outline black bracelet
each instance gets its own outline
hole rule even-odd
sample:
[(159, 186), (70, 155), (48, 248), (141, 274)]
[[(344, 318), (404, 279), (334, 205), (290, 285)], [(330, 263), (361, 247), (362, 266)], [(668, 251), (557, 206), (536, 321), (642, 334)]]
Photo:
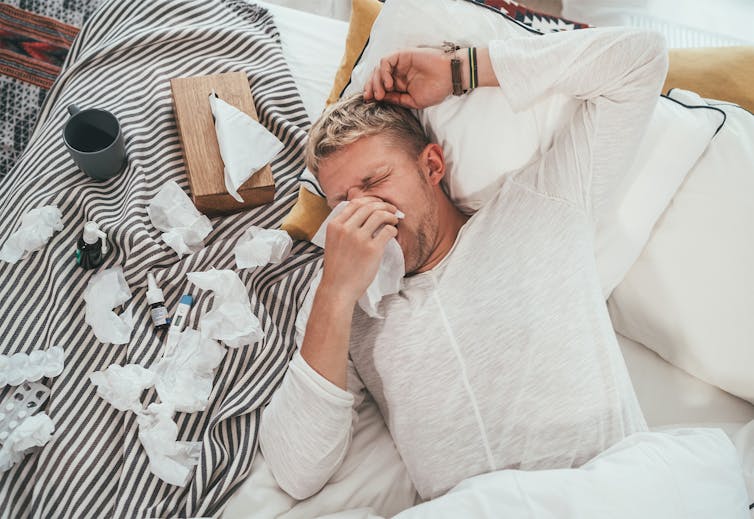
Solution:
[(469, 60), (470, 84), (469, 92), (470, 91), (478, 87), (478, 78), (477, 59), (476, 48), (471, 46), (468, 50)]

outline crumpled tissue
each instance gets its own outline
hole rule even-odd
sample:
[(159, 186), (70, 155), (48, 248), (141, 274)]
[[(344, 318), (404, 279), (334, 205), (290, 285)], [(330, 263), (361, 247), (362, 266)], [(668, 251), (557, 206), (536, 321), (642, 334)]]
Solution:
[(237, 242), (234, 251), (237, 267), (241, 269), (258, 267), (270, 264), (279, 264), (289, 256), (292, 246), (292, 240), (289, 234), (283, 230), (266, 229), (252, 225)]
[(238, 188), (254, 174), (273, 159), (283, 148), (283, 144), (261, 124), (245, 113), (219, 98), (213, 90), (209, 97), (209, 102), (215, 121), (215, 128), (221, 156), (224, 164), (224, 173), (226, 189), (233, 198), (239, 202), (245, 202), (238, 193)]
[(221, 341), (227, 346), (235, 348), (255, 343), (262, 338), (263, 332), (259, 321), (252, 311), (247, 289), (237, 274), (230, 270), (217, 270), (213, 268), (209, 271), (188, 273), (186, 277), (200, 289), (214, 291), (214, 301), (212, 309), (201, 317), (198, 326), (202, 336)]
[(160, 190), (150, 203), (147, 209), (151, 222), (158, 230), (163, 231), (162, 237), (166, 244), (174, 250), (180, 258), (185, 254), (197, 252), (204, 247), (203, 239), (212, 231), (212, 225), (209, 219), (198, 211), (188, 196), (175, 181), (168, 181)]
[(83, 295), (85, 302), (85, 322), (91, 326), (96, 337), (103, 343), (124, 344), (129, 342), (134, 323), (130, 306), (120, 316), (111, 310), (131, 298), (131, 292), (123, 273), (122, 268), (118, 266), (104, 270), (91, 277)]
[[(378, 309), (378, 305), (384, 296), (396, 293), (400, 290), (402, 279), (405, 275), (405, 264), (402, 249), (394, 237), (386, 245), (382, 260), (375, 278), (359, 301), (359, 305), (371, 318), (383, 318)], [(345, 201), (338, 204), (324, 221), (311, 241), (319, 247), (324, 248), (326, 241), (326, 228), (330, 221), (344, 210), (349, 202)], [(309, 291), (315, 290), (321, 280), (321, 275), (312, 280)], [(403, 218), (403, 213), (399, 212), (395, 214), (400, 218)]]
[(36, 350), (27, 355), (26, 353), (19, 353), (9, 356), (0, 354), (0, 387), (7, 385), (16, 386), (25, 381), (33, 382), (45, 377), (54, 377), (62, 373), (64, 362), (64, 349), (58, 346), (54, 346), (46, 350)]
[(139, 426), (138, 437), (148, 456), (150, 469), (156, 476), (170, 484), (184, 487), (190, 478), (192, 467), (198, 464), (201, 453), (201, 442), (176, 441), (178, 434), (177, 424), (172, 420), (174, 409), (170, 404), (162, 403), (151, 403), (147, 409), (138, 414), (137, 419)]
[(30, 210), (22, 216), (20, 228), (9, 236), (0, 250), (0, 260), (11, 263), (15, 263), (24, 257), (24, 255), (44, 247), (55, 231), (63, 230), (62, 213), (55, 205), (47, 205)]
[(27, 418), (16, 427), (5, 440), (0, 451), (0, 472), (7, 471), (16, 463), (22, 460), (25, 455), (27, 450), (33, 447), (40, 447), (45, 445), (51, 438), (54, 431), (54, 424), (47, 414), (43, 412)]
[(97, 394), (117, 409), (121, 411), (131, 410), (137, 412), (142, 412), (141, 395), (143, 390), (154, 385), (156, 377), (154, 372), (136, 364), (129, 364), (122, 366), (113, 364), (103, 371), (90, 373), (89, 377), (91, 381), (97, 388)]
[(197, 330), (187, 329), (181, 333), (177, 346), (171, 355), (161, 360), (151, 369), (155, 374), (155, 386), (162, 403), (167, 403), (172, 405), (176, 411), (185, 412), (201, 411), (206, 408), (212, 388), (214, 377), (214, 371), (224, 357), (226, 350), (213, 340), (202, 336)]

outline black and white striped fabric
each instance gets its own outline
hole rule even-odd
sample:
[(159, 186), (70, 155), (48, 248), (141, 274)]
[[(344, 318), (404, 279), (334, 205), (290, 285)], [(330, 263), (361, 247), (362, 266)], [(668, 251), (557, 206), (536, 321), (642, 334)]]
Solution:
[[(196, 327), (199, 317), (212, 307), (212, 295), (187, 284), (186, 272), (235, 268), (233, 245), (251, 224), (275, 229), (295, 201), (309, 121), (282, 53), (278, 33), (271, 15), (261, 7), (236, 0), (109, 0), (84, 24), (43, 107), (38, 126), (23, 156), (0, 185), (0, 243), (17, 228), (24, 211), (54, 203), (62, 212), (65, 229), (53, 235), (46, 247), (15, 264), (0, 263), (0, 352), (10, 354), (62, 346), (66, 353), (64, 373), (53, 379), (41, 379), (53, 390), (46, 410), (57, 427), (52, 441), (0, 476), (0, 515), (13, 518), (28, 517), (183, 517), (216, 516), (249, 473), (256, 448), (260, 411), (282, 378), (292, 349), (294, 320), (310, 280), (320, 262), (320, 251), (309, 243), (297, 242), (289, 259), (282, 264), (238, 272), (249, 291), (253, 309), (264, 327), (264, 341), (228, 352), (217, 371), (208, 407), (204, 412), (175, 414), (181, 440), (203, 442), (201, 460), (190, 483), (183, 488), (165, 484), (150, 472), (147, 457), (137, 438), (137, 421), (133, 413), (117, 411), (98, 396), (87, 375), (115, 364), (135, 363), (148, 367), (161, 356), (164, 338), (153, 330), (145, 297), (148, 270), (154, 273), (165, 294), (167, 308), (175, 308), (181, 295), (189, 290), (196, 298), (188, 326)], [(203, 250), (179, 260), (150, 222), (145, 207), (165, 182), (173, 179), (188, 191), (183, 155), (173, 111), (169, 78), (243, 70), (247, 74), (260, 121), (286, 145), (272, 165), (277, 190), (275, 202), (241, 214), (211, 219), (214, 227)], [(133, 294), (135, 325), (129, 345), (100, 344), (84, 321), (83, 292), (92, 273), (75, 266), (75, 245), (86, 220), (96, 220), (107, 233), (112, 250), (101, 269), (121, 265)], [(114, 113), (122, 123), (129, 160), (128, 170), (105, 183), (93, 182), (77, 169), (63, 144), (61, 133), (71, 102), (81, 107), (101, 107)], [(143, 395), (144, 406), (158, 399), (152, 388)], [(1, 387), (0, 399), (11, 390)]]

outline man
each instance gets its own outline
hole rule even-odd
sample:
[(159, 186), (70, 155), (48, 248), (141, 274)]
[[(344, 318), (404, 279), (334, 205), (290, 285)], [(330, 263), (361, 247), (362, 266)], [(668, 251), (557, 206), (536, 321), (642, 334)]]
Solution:
[[(322, 281), (317, 290), (302, 345), (261, 419), (260, 448), (280, 486), (298, 500), (317, 492), (341, 464), (350, 443), (354, 409), (368, 391), (376, 401), (416, 489), (424, 499), (439, 496), (469, 476), (504, 468), (535, 469), (577, 467), (626, 436), (646, 429), (602, 296), (593, 253), (594, 225), (627, 167), (655, 104), (667, 70), (665, 42), (658, 34), (625, 29), (591, 29), (493, 42), (477, 51), (479, 88), (500, 88), (515, 109), (523, 109), (544, 96), (562, 92), (584, 101), (568, 127), (558, 135), (549, 151), (507, 177), (495, 198), (469, 218), (450, 202), (440, 184), (446, 168), (441, 146), (430, 142), (408, 108), (423, 108), (440, 102), (452, 93), (449, 56), (437, 49), (411, 49), (383, 58), (361, 96), (346, 99), (328, 109), (310, 131), (306, 164), (317, 176), (331, 206), (346, 199), (351, 203), (328, 225)], [(395, 237), (404, 252), (406, 272), (400, 292), (384, 298), (379, 307), (385, 319), (371, 319), (355, 304), (374, 278), (387, 241)], [(468, 63), (463, 59), (464, 89), (469, 85)], [(406, 214), (402, 221), (395, 216), (397, 209)]]

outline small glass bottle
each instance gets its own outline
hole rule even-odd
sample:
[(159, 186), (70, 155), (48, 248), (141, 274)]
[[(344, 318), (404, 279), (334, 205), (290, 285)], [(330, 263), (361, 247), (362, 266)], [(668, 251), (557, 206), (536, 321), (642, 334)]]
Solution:
[(85, 269), (93, 269), (99, 267), (104, 261), (104, 257), (107, 252), (107, 238), (105, 233), (100, 230), (98, 224), (93, 221), (88, 221), (84, 226), (84, 230), (82, 235), (77, 242), (76, 261), (78, 265)]
[(148, 289), (146, 294), (147, 300), (151, 308), (150, 313), (154, 327), (158, 330), (168, 329), (169, 325), (168, 312), (164, 304), (164, 296), (162, 290), (157, 287), (156, 281), (154, 275), (150, 272), (148, 275)]

